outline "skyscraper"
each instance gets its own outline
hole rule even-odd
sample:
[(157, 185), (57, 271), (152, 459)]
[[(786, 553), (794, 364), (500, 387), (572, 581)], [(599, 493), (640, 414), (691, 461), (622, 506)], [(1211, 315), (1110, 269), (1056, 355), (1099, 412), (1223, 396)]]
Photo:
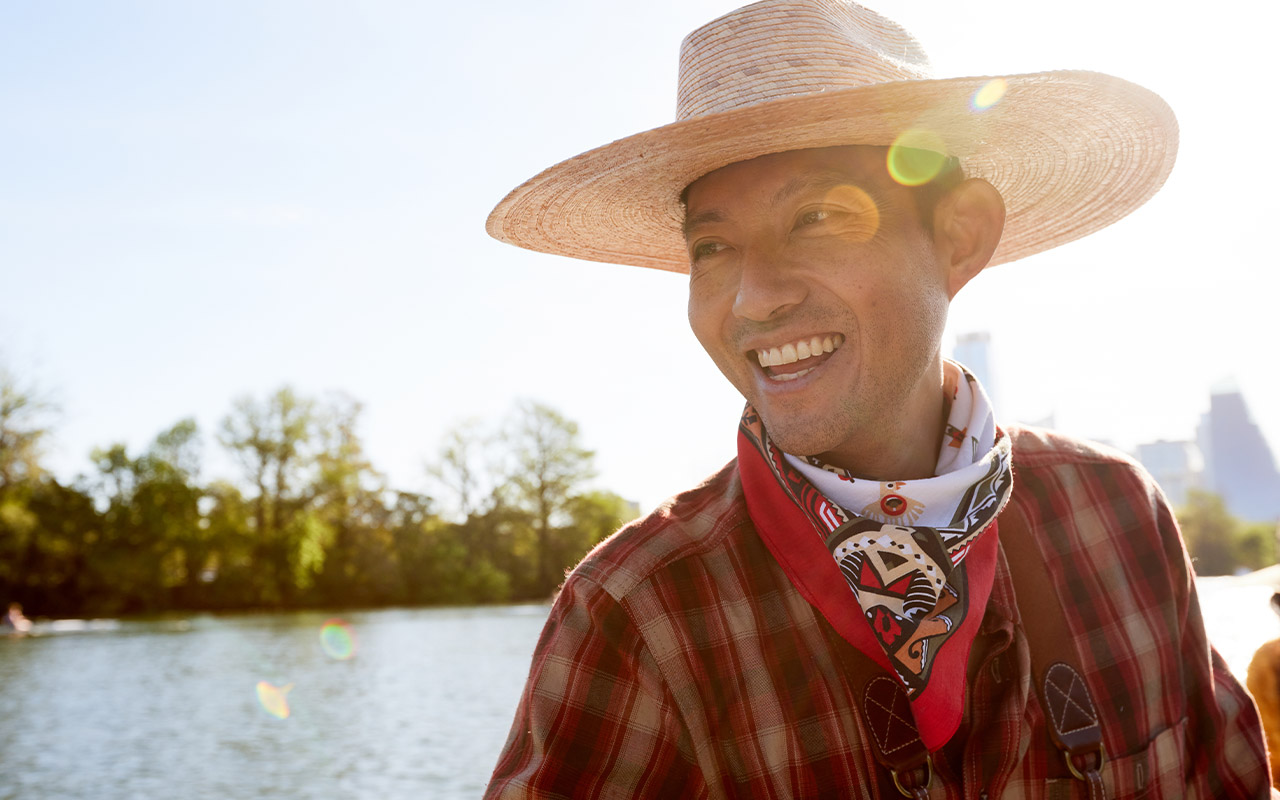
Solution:
[(1215, 388), (1211, 394), (1209, 411), (1202, 416), (1197, 432), (1198, 443), (1205, 460), (1204, 486), (1222, 496), (1228, 508), (1235, 516), (1254, 521), (1272, 521), (1280, 519), (1280, 476), (1271, 450), (1258, 426), (1252, 421), (1242, 394), (1233, 384)]

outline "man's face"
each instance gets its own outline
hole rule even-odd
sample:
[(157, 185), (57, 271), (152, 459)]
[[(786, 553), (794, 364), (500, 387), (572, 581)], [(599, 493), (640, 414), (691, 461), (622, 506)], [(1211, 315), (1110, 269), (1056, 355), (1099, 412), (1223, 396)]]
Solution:
[(941, 425), (940, 342), (949, 302), (948, 279), (931, 237), (921, 224), (911, 192), (888, 176), (883, 148), (841, 147), (780, 153), (730, 165), (696, 180), (687, 191), (686, 237), (691, 260), (689, 314), (692, 330), (722, 372), (760, 413), (771, 435), (783, 450), (798, 455), (815, 455), (856, 472), (867, 456), (893, 447), (895, 438), (926, 424), (931, 432)]

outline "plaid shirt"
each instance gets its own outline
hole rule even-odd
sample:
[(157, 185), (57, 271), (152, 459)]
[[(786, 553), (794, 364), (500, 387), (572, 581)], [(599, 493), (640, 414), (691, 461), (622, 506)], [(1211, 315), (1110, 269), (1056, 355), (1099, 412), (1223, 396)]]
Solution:
[[(591, 553), (568, 578), (543, 631), (510, 736), (485, 796), (493, 798), (897, 797), (890, 775), (873, 759), (866, 727), (842, 674), (850, 648), (796, 591), (760, 540), (747, 513), (734, 462), (707, 482), (624, 529)], [(1171, 513), (1151, 478), (1124, 456), (1040, 431), (1012, 428), (1015, 478), (1011, 505), (1021, 509), (1043, 553), (1081, 660), (1077, 665), (1100, 708), (1106, 762), (1101, 772), (1110, 797), (1267, 797), (1270, 776), (1255, 706), (1207, 642), (1187, 557)], [(1046, 739), (1042, 708), (1031, 686), (1029, 654), (1004, 555), (971, 659), (966, 719), (960, 734), (935, 756), (931, 798), (1048, 798), (1085, 796), (1082, 782), (1057, 778), (1062, 760)]]

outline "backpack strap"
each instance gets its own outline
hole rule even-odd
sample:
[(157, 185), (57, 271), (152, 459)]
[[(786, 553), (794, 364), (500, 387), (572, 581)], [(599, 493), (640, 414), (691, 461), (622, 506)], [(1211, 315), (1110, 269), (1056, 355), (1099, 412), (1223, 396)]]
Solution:
[(1022, 509), (1011, 502), (999, 516), (1000, 539), (1012, 577), (1018, 608), (1029, 647), (1033, 681), (1043, 709), (1050, 740), (1063, 754), (1066, 767), (1071, 776), (1086, 783), (1090, 800), (1105, 800), (1105, 791), (1100, 774), (1104, 759), (1099, 716), (1086, 683), (1072, 664), (1078, 662), (1078, 657), (1058, 592), (1048, 572), (1043, 554), (1038, 546)]
[(864, 654), (847, 643), (828, 625), (824, 629), (834, 652), (838, 654), (854, 707), (858, 709), (865, 727), (870, 733), (870, 749), (876, 761), (889, 772), (895, 786), (904, 797), (925, 800), (933, 777), (932, 758), (919, 735), (905, 690), (896, 677), (891, 676)]

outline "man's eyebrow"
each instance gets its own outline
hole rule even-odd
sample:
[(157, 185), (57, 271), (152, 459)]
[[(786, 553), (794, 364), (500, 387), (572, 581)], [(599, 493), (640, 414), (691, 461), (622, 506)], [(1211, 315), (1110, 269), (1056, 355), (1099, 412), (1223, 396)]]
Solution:
[(773, 196), (770, 201), (774, 205), (780, 204), (794, 195), (813, 190), (828, 191), (840, 186), (857, 186), (866, 190), (868, 182), (865, 177), (840, 170), (829, 169), (795, 177), (782, 186)]
[[(841, 186), (856, 185), (865, 188), (866, 179), (844, 171), (831, 169), (797, 176), (786, 182), (769, 200), (771, 205), (781, 204), (795, 195), (814, 190), (825, 191)], [(711, 208), (686, 217), (682, 227), (685, 238), (696, 228), (704, 224), (722, 222), (726, 219), (722, 211)]]
[(710, 209), (688, 217), (687, 215), (682, 227), (684, 235), (686, 239), (692, 230), (704, 224), (712, 223), (723, 222), (725, 218), (724, 214), (720, 211), (716, 209)]

